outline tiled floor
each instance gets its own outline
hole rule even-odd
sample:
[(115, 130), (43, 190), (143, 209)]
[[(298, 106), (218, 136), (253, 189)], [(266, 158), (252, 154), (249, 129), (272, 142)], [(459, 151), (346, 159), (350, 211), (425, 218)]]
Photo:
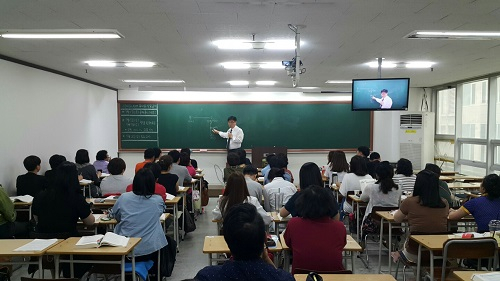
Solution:
[[(208, 235), (216, 235), (217, 231), (216, 224), (212, 222), (211, 210), (215, 207), (216, 198), (211, 198), (209, 204), (206, 208), (206, 212), (198, 217), (196, 223), (197, 228), (194, 232), (187, 234), (183, 241), (180, 243), (176, 261), (172, 276), (166, 280), (182, 280), (194, 277), (199, 270), (208, 265), (208, 256), (202, 253), (204, 237)], [(369, 252), (370, 256), (369, 260), (368, 267), (364, 265), (360, 258), (355, 258), (355, 267), (354, 272), (359, 274), (368, 273), (376, 273), (378, 262), (378, 244), (373, 244), (369, 246)], [(24, 266), (15, 271), (12, 277), (12, 281), (20, 281), (20, 276), (28, 276), (26, 268), (28, 267)], [(383, 254), (382, 271), (387, 271), (387, 250)], [(414, 278), (410, 271), (408, 280), (413, 280)], [(46, 271), (45, 275), (50, 277), (50, 273)], [(398, 280), (402, 280), (401, 273), (399, 276)], [(350, 260), (348, 264), (348, 269), (350, 269)], [(395, 267), (393, 263), (393, 272)]]

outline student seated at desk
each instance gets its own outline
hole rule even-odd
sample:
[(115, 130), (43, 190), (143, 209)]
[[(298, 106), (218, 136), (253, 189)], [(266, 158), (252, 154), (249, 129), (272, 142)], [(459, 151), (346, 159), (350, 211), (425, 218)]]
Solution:
[(449, 218), (451, 220), (457, 220), (470, 214), (474, 217), (477, 225), (477, 232), (484, 232), (489, 231), (488, 223), (492, 220), (496, 220), (500, 219), (500, 177), (495, 174), (490, 174), (483, 178), (480, 189), (482, 196), (468, 201), (461, 207), (457, 210), (450, 209)]
[(126, 164), (124, 160), (120, 158), (114, 158), (109, 161), (107, 168), (111, 175), (103, 179), (101, 183), (101, 190), (103, 195), (110, 194), (120, 194), (126, 191), (128, 185), (132, 184), (132, 179), (123, 175), (126, 169)]
[(41, 159), (34, 155), (30, 155), (24, 159), (23, 164), (28, 172), (26, 174), (18, 176), (16, 182), (17, 195), (30, 195), (34, 197), (42, 190), (46, 189), (47, 185), (46, 178), (37, 174), (41, 168)]
[(6, 239), (13, 238), (15, 233), (15, 226), (16, 212), (14, 208), (14, 204), (13, 203), (1, 185), (0, 186), (0, 239)]
[(259, 202), (259, 200), (249, 194), (244, 176), (238, 172), (234, 172), (229, 176), (224, 192), (223, 196), (220, 197), (217, 203), (216, 207), (212, 212), (215, 220), (220, 220), (224, 218), (227, 211), (233, 206), (237, 204), (244, 203), (249, 203), (255, 206), (258, 212), (262, 217), (264, 221), (265, 225), (269, 225), (272, 220), (271, 216), (265, 211)]
[[(294, 184), (285, 180), (284, 177), (285, 172), (284, 169), (272, 168), (269, 173), (268, 179), (269, 177), (270, 182), (264, 186), (264, 193), (263, 191), (264, 199), (264, 207), (267, 212), (281, 209), (297, 191), (297, 189)], [(282, 194), (283, 202), (276, 202), (278, 194)]]
[(114, 231), (117, 234), (129, 237), (138, 237), (142, 238), (139, 244), (133, 249), (136, 256), (136, 261), (144, 261), (151, 260), (157, 263), (157, 251), (167, 246), (167, 241), (160, 222), (160, 216), (164, 213), (165, 207), (164, 199), (155, 193), (155, 186), (156, 180), (151, 169), (143, 168), (136, 173), (133, 182), (133, 191), (125, 193), (120, 196), (113, 207), (110, 215), (118, 221)]
[(411, 161), (407, 159), (403, 158), (401, 158), (397, 163), (396, 170), (395, 174), (393, 178), (394, 182), (400, 186), (401, 186), (403, 192), (413, 192), (414, 187), (416, 179), (416, 175), (413, 174), (413, 169)]
[(85, 149), (79, 149), (76, 154), (75, 159), (76, 166), (79, 172), (83, 177), (83, 179), (90, 180), (97, 186), (101, 186), (100, 185), (101, 179), (100, 181), (101, 172), (98, 172), (92, 164), (90, 164), (90, 160), (88, 151)]
[(237, 153), (235, 152), (229, 152), (227, 156), (227, 164), (230, 166), (223, 169), (223, 182), (227, 182), (230, 175), (235, 172), (239, 172), (242, 173), (245, 166), (246, 165), (240, 165), (240, 159)]
[(107, 169), (109, 162), (110, 158), (107, 151), (105, 150), (101, 150), (97, 152), (96, 156), (96, 160), (93, 164), (93, 165), (98, 172), (99, 170), (104, 173), (109, 173), (108, 168)]
[[(450, 207), (460, 206), (460, 203), (458, 199), (454, 196), (449, 188), (447, 183), (439, 179), (439, 191), (440, 197), (445, 199), (448, 203)], [(436, 165), (431, 163), (427, 163), (424, 169), (434, 172), (439, 178), (441, 174), (441, 169)]]
[(152, 162), (157, 162), (159, 159), (163, 154), (162, 155), (162, 150), (158, 147), (154, 147), (152, 148), (154, 151), (154, 158)]
[(245, 178), (247, 186), (250, 196), (254, 196), (256, 198), (261, 202), (263, 197), (263, 186), (258, 182), (257, 181), (257, 177), (258, 173), (257, 168), (254, 167), (250, 165), (247, 165), (243, 170), (243, 174)]
[(304, 190), (296, 202), (297, 209), (301, 216), (292, 218), (288, 223), (284, 236), (285, 242), (293, 252), (292, 273), (298, 268), (310, 271), (333, 271), (344, 270), (342, 263), (342, 255), (343, 249), (347, 242), (346, 237), (346, 229), (343, 223), (339, 221), (339, 214), (336, 201), (331, 191), (320, 186), (313, 185)]
[[(293, 183), (294, 181), (293, 175), (292, 175), (291, 171), (287, 169), (288, 161), (288, 160), (287, 156), (283, 153), (278, 153), (276, 156), (271, 158), (269, 164), (271, 169), (273, 168), (284, 169), (285, 173), (283, 178), (287, 181)], [(268, 172), (262, 174), (264, 178), (264, 185), (268, 184), (270, 181), (269, 176), (269, 172), (270, 170), (266, 171)]]
[(272, 153), (268, 153), (266, 157), (266, 161), (267, 165), (261, 170), (261, 175), (264, 177), (268, 173), (271, 168), (270, 165), (271, 159), (274, 157), (276, 157), (276, 154)]
[(189, 156), (187, 153), (180, 153), (179, 164), (181, 166), (182, 166), (186, 167), (190, 176), (193, 177), (196, 175), (196, 170), (191, 164)]
[(188, 148), (182, 148), (180, 151), (180, 153), (187, 153), (190, 158), (191, 164), (195, 169), (198, 169), (198, 164), (196, 160), (191, 158), (191, 150)]
[(226, 261), (223, 265), (213, 266), (208, 266), (199, 271), (194, 279), (201, 281), (227, 281), (231, 280), (252, 281), (256, 280), (267, 281), (294, 281), (293, 275), (281, 269), (277, 269), (269, 257), (266, 249), (264, 246), (266, 240), (265, 223), (254, 205), (247, 203), (239, 203), (227, 209), (223, 223), (224, 237), (233, 259)]
[(172, 169), (173, 160), (171, 156), (167, 155), (162, 155), (164, 156), (161, 156), (158, 162), (161, 168), (161, 173), (158, 178), (157, 182), (165, 187), (167, 193), (177, 196), (178, 190), (179, 192), (178, 176), (174, 174), (170, 173), (171, 167)]
[[(394, 215), (395, 222), (400, 223), (407, 217), (410, 233), (445, 233), (448, 229), (448, 202), (439, 196), (439, 179), (438, 175), (425, 169), (418, 173), (413, 193), (413, 196), (407, 198), (401, 202), (399, 210)], [(406, 259), (413, 262), (417, 262), (418, 249), (412, 249), (407, 247), (408, 241), (407, 241), (403, 250), (392, 253), (394, 261), (397, 261), (401, 255)]]
[(55, 181), (56, 168), (62, 163), (66, 161), (66, 157), (62, 155), (54, 154), (56, 155), (52, 155), (49, 159), (49, 164), (51, 168), (51, 170), (47, 170), (44, 175), (46, 179), (47, 183), (47, 186), (52, 185)]
[(280, 209), (280, 216), (285, 217), (291, 214), (293, 217), (300, 216), (300, 214), (296, 208), (296, 204), (295, 203), (297, 199), (302, 193), (306, 189), (310, 186), (314, 185), (323, 186), (321, 173), (319, 167), (315, 163), (311, 162), (306, 162), (308, 163), (303, 164), (299, 172), (300, 188), (300, 192), (296, 192), (288, 201), (283, 208)]
[(144, 161), (142, 162), (137, 163), (135, 167), (135, 173), (136, 173), (141, 169), (148, 163), (152, 163), (156, 161), (155, 160), (156, 150), (152, 148), (146, 148), (144, 152)]
[[(165, 187), (157, 182), (159, 176), (160, 176), (161, 172), (161, 168), (159, 164), (157, 163), (147, 163), (144, 167), (143, 169), (151, 170), (152, 174), (153, 174), (155, 179), (154, 194), (160, 195), (165, 202), (166, 199), (166, 191)], [(133, 184), (127, 185), (126, 192), (130, 192), (133, 191)]]
[(183, 186), (184, 181), (185, 182), (191, 182), (192, 178), (187, 168), (179, 165), (180, 158), (180, 154), (179, 151), (175, 150), (171, 150), (168, 154), (172, 157), (173, 162), (172, 166), (169, 172), (178, 176), (178, 182), (177, 182), (179, 186)]
[[(393, 207), (398, 208), (402, 192), (392, 179), (394, 174), (393, 169), (388, 161), (382, 161), (377, 167), (375, 172), (377, 180), (376, 183), (367, 185), (360, 197), (361, 200), (368, 203), (363, 220), (363, 226), (372, 224), (368, 223), (371, 219), (370, 215), (374, 206)], [(365, 231), (364, 226), (362, 231)]]
[[(347, 196), (347, 192), (357, 190), (361, 190), (360, 180), (367, 179), (373, 179), (368, 173), (366, 164), (366, 160), (360, 156), (356, 155), (351, 158), (350, 165), (350, 172), (344, 176), (342, 183), (340, 187), (339, 192), (345, 197)], [(343, 209), (345, 213), (352, 213), (353, 211), (351, 204), (350, 205), (346, 200), (343, 204)]]
[(246, 152), (243, 148), (239, 148), (234, 151), (239, 155), (240, 161), (239, 165), (252, 165), (251, 161), (246, 156)]
[(340, 150), (336, 150), (334, 151), (330, 151), (328, 155), (328, 165), (325, 171), (325, 176), (329, 179), (329, 183), (330, 187), (333, 184), (334, 176), (338, 176), (337, 177), (335, 184), (342, 182), (344, 177), (349, 171), (349, 165), (347, 162), (346, 157), (344, 152)]

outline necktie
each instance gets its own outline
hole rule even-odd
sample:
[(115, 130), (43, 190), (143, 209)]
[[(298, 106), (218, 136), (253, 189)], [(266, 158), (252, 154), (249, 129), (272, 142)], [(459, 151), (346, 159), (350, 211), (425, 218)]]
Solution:
[[(228, 135), (227, 148), (228, 151), (230, 148), (230, 142), (231, 140)], [(231, 130), (230, 128), (229, 133), (232, 133), (232, 129)]]

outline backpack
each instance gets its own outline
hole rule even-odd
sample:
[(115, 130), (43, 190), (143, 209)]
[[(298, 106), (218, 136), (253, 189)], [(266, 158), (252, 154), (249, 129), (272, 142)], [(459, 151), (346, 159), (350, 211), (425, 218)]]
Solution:
[(167, 235), (166, 236), (166, 240), (167, 238), (168, 245), (160, 250), (160, 251), (162, 262), (160, 269), (160, 271), (161, 277), (170, 277), (172, 274), (176, 259), (177, 247), (177, 243), (174, 239)]
[(186, 209), (185, 208), (182, 216), (184, 220), (184, 232), (186, 233), (193, 232), (195, 229), (196, 231), (196, 225), (193, 218), (194, 214), (188, 213), (190, 212)]

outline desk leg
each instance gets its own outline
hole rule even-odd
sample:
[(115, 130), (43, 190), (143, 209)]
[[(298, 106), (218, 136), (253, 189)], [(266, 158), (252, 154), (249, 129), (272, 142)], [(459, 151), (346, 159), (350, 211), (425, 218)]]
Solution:
[(353, 204), (356, 204), (356, 223), (357, 231), (358, 243), (361, 243), (360, 222), (359, 218), (360, 212), (360, 204), (353, 201)]
[(174, 217), (174, 238), (177, 243), (177, 250), (179, 249), (178, 244), (179, 246), (179, 233), (178, 216), (178, 209), (177, 205), (174, 205), (173, 211)]
[[(158, 250), (157, 261), (157, 281), (161, 281), (161, 279), (162, 279), (160, 275), (161, 273), (160, 268), (161, 270), (160, 264), (161, 266), (161, 253), (160, 251), (162, 250)], [(134, 258), (135, 260), (135, 257)]]
[[(74, 278), (74, 269), (73, 256), (74, 255), (70, 254), (70, 277), (73, 278)], [(124, 281), (123, 279), (122, 281)]]
[(283, 252), (284, 256), (284, 261), (283, 268), (286, 272), (290, 272), (290, 254), (288, 250), (284, 250)]
[(428, 251), (430, 252), (430, 280), (434, 280), (434, 254), (432, 250)]
[(392, 224), (389, 220), (389, 227), (388, 225), (389, 230), (388, 247), (388, 262), (389, 262), (388, 266), (389, 274), (392, 274), (392, 263), (391, 259), (392, 243)]
[(417, 267), (416, 280), (421, 280), (420, 276), (421, 274), (421, 258), (422, 246), (420, 243), (418, 248), (417, 263)]
[[(186, 199), (187, 198), (186, 193), (188, 192), (184, 192), (183, 195), (183, 206), (182, 208), (183, 216), (188, 215), (189, 215), (189, 212), (186, 206), (187, 206)], [(185, 221), (183, 217), (182, 224), (182, 228), (184, 232), (184, 233), (181, 238), (183, 241), (186, 234), (185, 227)], [(186, 214), (186, 210), (188, 213), (188, 214)]]
[[(132, 279), (133, 281), (137, 281), (136, 278), (137, 278), (136, 274), (136, 270), (135, 255), (134, 251), (132, 251), (132, 276), (133, 274)], [(125, 259), (125, 256), (124, 257)]]
[(209, 266), (212, 266), (213, 254), (211, 253), (208, 254), (209, 262)]
[(121, 258), (121, 281), (125, 281), (125, 256), (124, 254)]
[(44, 272), (42, 265), (43, 256), (39, 256), (38, 260), (38, 264), (39, 278), (42, 279), (43, 279), (43, 270)]
[(55, 269), (55, 279), (58, 279), (60, 275), (60, 268), (59, 270), (60, 266), (59, 262), (60, 258), (60, 256), (59, 255), (55, 255), (54, 257)]
[(354, 252), (352, 251), (350, 251), (351, 259), (351, 269), (354, 275), (355, 272), (354, 261)]
[[(381, 262), (382, 250), (383, 230), (384, 222), (384, 218), (381, 218), (379, 242), (379, 248), (378, 265), (378, 269), (377, 271), (380, 275), (381, 271)], [(366, 245), (365, 246), (366, 248)], [(389, 255), (390, 257), (390, 254)]]

